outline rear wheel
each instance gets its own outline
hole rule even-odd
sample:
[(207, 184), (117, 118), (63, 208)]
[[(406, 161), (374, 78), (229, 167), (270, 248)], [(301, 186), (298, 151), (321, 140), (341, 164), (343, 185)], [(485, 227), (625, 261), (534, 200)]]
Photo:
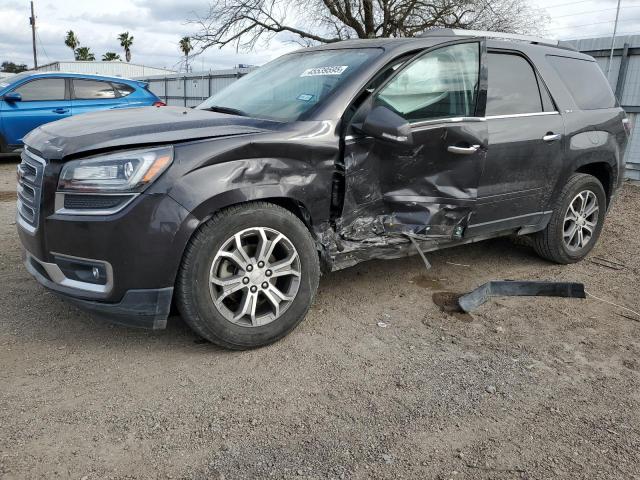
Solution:
[(546, 229), (534, 235), (533, 240), (535, 250), (542, 257), (561, 264), (574, 263), (584, 258), (593, 248), (599, 237), (603, 226), (606, 210), (606, 196), (602, 184), (594, 176), (578, 173), (571, 176), (559, 196), (549, 223)]
[(197, 231), (187, 248), (178, 277), (177, 288), (177, 304), (183, 317), (196, 333), (216, 344), (233, 349), (245, 349), (269, 344), (281, 338), (294, 329), (307, 313), (316, 291), (319, 278), (319, 263), (315, 244), (306, 226), (288, 210), (266, 202), (256, 202), (229, 208), (217, 214)]

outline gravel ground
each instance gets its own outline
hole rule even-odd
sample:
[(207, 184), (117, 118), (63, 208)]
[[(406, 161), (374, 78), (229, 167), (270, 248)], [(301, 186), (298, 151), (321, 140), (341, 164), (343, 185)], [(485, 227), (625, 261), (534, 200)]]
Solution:
[[(322, 277), (318, 298), (306, 319), (292, 334), (275, 345), (249, 352), (228, 352), (199, 341), (178, 317), (171, 318), (167, 330), (155, 333), (114, 326), (95, 320), (40, 288), (22, 268), (14, 220), (14, 164), (2, 163), (0, 187), (9, 186), (0, 203), (0, 276), (2, 280), (0, 330), (0, 478), (93, 479), (181, 478), (194, 479), (299, 478), (319, 479), (418, 478), (467, 479), (640, 478), (640, 317), (594, 299), (502, 298), (489, 302), (471, 316), (444, 314), (431, 298), (439, 292), (463, 292), (491, 279), (537, 279), (583, 281), (591, 295), (640, 311), (637, 287), (640, 277), (640, 238), (637, 234), (640, 188), (626, 184), (610, 216), (599, 244), (589, 259), (572, 266), (555, 266), (537, 258), (530, 249), (500, 239), (428, 255), (434, 268), (427, 272), (418, 257), (392, 261), (375, 261)], [(625, 265), (616, 270), (593, 263), (597, 256)]]

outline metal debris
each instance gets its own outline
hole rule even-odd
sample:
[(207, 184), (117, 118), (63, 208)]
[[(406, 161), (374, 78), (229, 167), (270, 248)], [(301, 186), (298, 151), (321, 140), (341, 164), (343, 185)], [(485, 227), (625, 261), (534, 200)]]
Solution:
[(431, 270), (431, 265), (429, 261), (427, 259), (424, 253), (420, 248), (420, 247), (416, 241), (413, 237), (413, 236), (407, 234), (406, 236), (407, 236), (421, 257), (424, 263), (427, 270)]

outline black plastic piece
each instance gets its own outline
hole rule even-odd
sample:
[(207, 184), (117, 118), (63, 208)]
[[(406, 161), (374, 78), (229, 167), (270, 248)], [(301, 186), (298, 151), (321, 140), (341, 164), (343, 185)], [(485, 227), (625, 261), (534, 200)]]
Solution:
[(584, 289), (584, 284), (571, 282), (527, 281), (516, 281), (507, 280), (503, 281), (491, 281), (484, 284), (472, 291), (458, 298), (458, 306), (465, 312), (470, 312), (486, 302), (490, 297), (499, 296), (542, 296), (576, 298), (587, 298)]
[(109, 209), (117, 207), (122, 204), (131, 199), (131, 195), (65, 195), (64, 202), (64, 208), (67, 209), (77, 210), (88, 209)]
[(81, 308), (90, 312), (95, 315), (106, 319), (114, 323), (126, 326), (156, 330), (166, 328), (167, 321), (170, 311), (173, 292), (173, 287), (158, 289), (152, 289), (130, 290), (126, 292), (122, 300), (117, 303), (111, 303), (79, 299), (53, 291), (59, 296)]

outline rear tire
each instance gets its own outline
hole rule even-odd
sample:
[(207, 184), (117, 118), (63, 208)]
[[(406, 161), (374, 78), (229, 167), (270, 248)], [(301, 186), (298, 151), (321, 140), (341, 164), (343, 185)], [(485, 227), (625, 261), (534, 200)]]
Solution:
[(292, 331), (304, 318), (315, 296), (320, 276), (319, 260), (314, 240), (304, 223), (290, 211), (266, 202), (254, 202), (227, 208), (202, 225), (193, 236), (185, 252), (176, 285), (176, 301), (183, 318), (198, 335), (222, 347), (239, 350), (258, 347), (277, 341)]
[(545, 230), (537, 233), (532, 237), (534, 249), (541, 257), (560, 264), (566, 264), (575, 263), (583, 259), (594, 247), (602, 230), (606, 213), (606, 194), (600, 181), (591, 175), (576, 173), (571, 176), (562, 190), (556, 201), (550, 221)]

